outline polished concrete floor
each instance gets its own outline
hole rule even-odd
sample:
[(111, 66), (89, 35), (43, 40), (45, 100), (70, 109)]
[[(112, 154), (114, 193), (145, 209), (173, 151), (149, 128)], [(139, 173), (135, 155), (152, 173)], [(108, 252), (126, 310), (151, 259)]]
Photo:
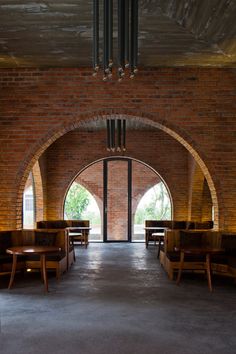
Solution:
[(50, 294), (45, 294), (38, 274), (26, 274), (24, 278), (18, 274), (13, 289), (6, 290), (8, 278), (0, 277), (0, 353), (9, 354), (183, 354), (231, 354), (236, 353), (236, 286), (232, 280), (213, 277), (214, 293), (209, 293), (206, 280), (203, 275), (193, 276), (185, 275), (179, 287), (169, 280), (156, 258), (156, 251), (154, 245), (146, 250), (143, 244), (115, 243), (117, 244), (90, 244), (87, 250), (80, 247), (76, 248), (77, 261), (68, 273), (63, 276), (59, 284), (53, 276), (49, 276)]

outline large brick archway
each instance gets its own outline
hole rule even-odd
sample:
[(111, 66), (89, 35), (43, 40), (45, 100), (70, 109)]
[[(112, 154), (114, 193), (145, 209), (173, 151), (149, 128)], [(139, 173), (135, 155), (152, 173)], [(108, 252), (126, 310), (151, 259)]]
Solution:
[(18, 187), (18, 191), (16, 207), (16, 225), (19, 229), (21, 226), (22, 211), (21, 206), (23, 191), (29, 173), (34, 165), (41, 155), (52, 143), (65, 134), (83, 126), (84, 122), (88, 121), (106, 120), (108, 117), (113, 118), (117, 118), (134, 119), (150, 126), (161, 130), (168, 134), (185, 147), (193, 157), (201, 168), (204, 175), (208, 183), (214, 208), (215, 224), (216, 228), (224, 224), (223, 204), (219, 214), (217, 191), (220, 196), (220, 183), (216, 178), (214, 166), (208, 161), (206, 166), (205, 160), (206, 162), (207, 160), (204, 153), (198, 143), (192, 139), (186, 131), (179, 126), (173, 124), (167, 121), (157, 114), (153, 115), (149, 113), (133, 111), (123, 109), (118, 109), (114, 110), (107, 110), (95, 112), (88, 112), (77, 116), (73, 123), (64, 124), (50, 131), (34, 145), (30, 148), (28, 153), (22, 163), (17, 175), (16, 184)]

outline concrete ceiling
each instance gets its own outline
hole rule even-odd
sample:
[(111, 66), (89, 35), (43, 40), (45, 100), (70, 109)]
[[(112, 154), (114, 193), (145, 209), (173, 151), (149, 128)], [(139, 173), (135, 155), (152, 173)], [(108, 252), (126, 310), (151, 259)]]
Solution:
[[(203, 66), (236, 67), (236, 0), (139, 0), (140, 7), (139, 28), (139, 66)], [(44, 0), (38, 1), (0, 0), (0, 67), (75, 67), (92, 65), (92, 0)]]

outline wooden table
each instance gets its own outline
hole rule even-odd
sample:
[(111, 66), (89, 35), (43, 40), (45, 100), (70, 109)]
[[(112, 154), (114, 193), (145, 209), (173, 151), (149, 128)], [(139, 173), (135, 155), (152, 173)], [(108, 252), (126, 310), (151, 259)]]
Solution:
[(54, 246), (34, 246), (28, 245), (30, 246), (20, 246), (9, 248), (5, 251), (9, 254), (13, 254), (13, 259), (11, 275), (8, 287), (9, 290), (11, 288), (14, 280), (16, 270), (17, 260), (17, 256), (20, 255), (27, 255), (31, 254), (40, 256), (41, 272), (43, 278), (45, 291), (48, 292), (48, 283), (46, 267), (46, 255), (61, 251), (62, 250), (58, 247)]
[[(158, 227), (152, 226), (154, 227), (149, 226), (151, 227), (144, 227), (145, 231), (151, 231), (151, 237), (153, 237), (155, 242), (158, 241), (158, 245), (159, 245), (157, 257), (159, 258), (160, 250), (161, 241), (162, 243), (164, 240), (164, 232), (167, 227)], [(148, 248), (148, 239), (149, 238), (145, 237), (146, 244), (146, 248)]]
[(185, 255), (194, 255), (205, 256), (205, 270), (207, 274), (208, 286), (211, 293), (212, 291), (211, 270), (211, 255), (215, 254), (219, 254), (223, 252), (224, 252), (224, 250), (219, 248), (175, 248), (175, 251), (180, 251), (180, 264), (177, 278), (176, 283), (179, 284), (181, 279), (182, 270), (184, 265), (184, 261)]
[[(81, 235), (82, 237), (82, 242), (83, 240), (86, 248), (87, 248), (88, 244), (88, 231), (91, 230), (91, 227), (87, 226), (78, 226), (74, 227), (70, 227), (66, 228), (69, 230), (69, 238), (71, 239), (73, 247), (74, 245), (74, 238), (75, 238)], [(75, 256), (74, 254), (74, 258), (75, 260)]]
[(164, 234), (162, 233), (158, 233), (154, 232), (153, 234), (152, 232), (152, 237), (154, 238), (154, 242), (158, 241), (158, 246), (157, 257), (158, 259), (160, 255), (161, 243), (164, 243)]

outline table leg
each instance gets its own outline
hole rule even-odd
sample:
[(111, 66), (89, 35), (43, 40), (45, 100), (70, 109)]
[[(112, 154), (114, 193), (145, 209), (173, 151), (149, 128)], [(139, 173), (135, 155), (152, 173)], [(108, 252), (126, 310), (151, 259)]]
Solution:
[(13, 254), (13, 259), (12, 268), (11, 275), (8, 287), (9, 290), (11, 288), (13, 283), (16, 270), (17, 258), (17, 254)]
[(74, 238), (72, 237), (71, 243), (73, 248), (73, 257), (74, 263), (76, 261), (75, 252), (74, 242)]
[(85, 230), (85, 245), (86, 249), (88, 245), (88, 235)]
[(177, 285), (179, 285), (181, 277), (183, 267), (184, 263), (184, 253), (185, 252), (181, 251), (180, 258), (180, 263), (178, 273), (177, 279), (176, 281)]
[(88, 245), (88, 236), (86, 232), (86, 230), (82, 230), (83, 239), (85, 246), (86, 249)]
[(208, 286), (211, 293), (213, 289), (212, 290), (211, 274), (211, 267), (210, 254), (208, 254), (210, 253), (206, 254), (206, 272), (207, 272)]
[(145, 245), (147, 249), (148, 247), (148, 232), (146, 229), (145, 234)]
[(41, 254), (40, 258), (41, 264), (41, 268), (43, 273), (43, 277), (44, 283), (45, 291), (48, 292), (48, 281), (47, 277), (46, 262), (46, 258), (45, 254)]
[(157, 258), (161, 257), (160, 256), (161, 240), (161, 237), (159, 237), (158, 240), (158, 249)]

